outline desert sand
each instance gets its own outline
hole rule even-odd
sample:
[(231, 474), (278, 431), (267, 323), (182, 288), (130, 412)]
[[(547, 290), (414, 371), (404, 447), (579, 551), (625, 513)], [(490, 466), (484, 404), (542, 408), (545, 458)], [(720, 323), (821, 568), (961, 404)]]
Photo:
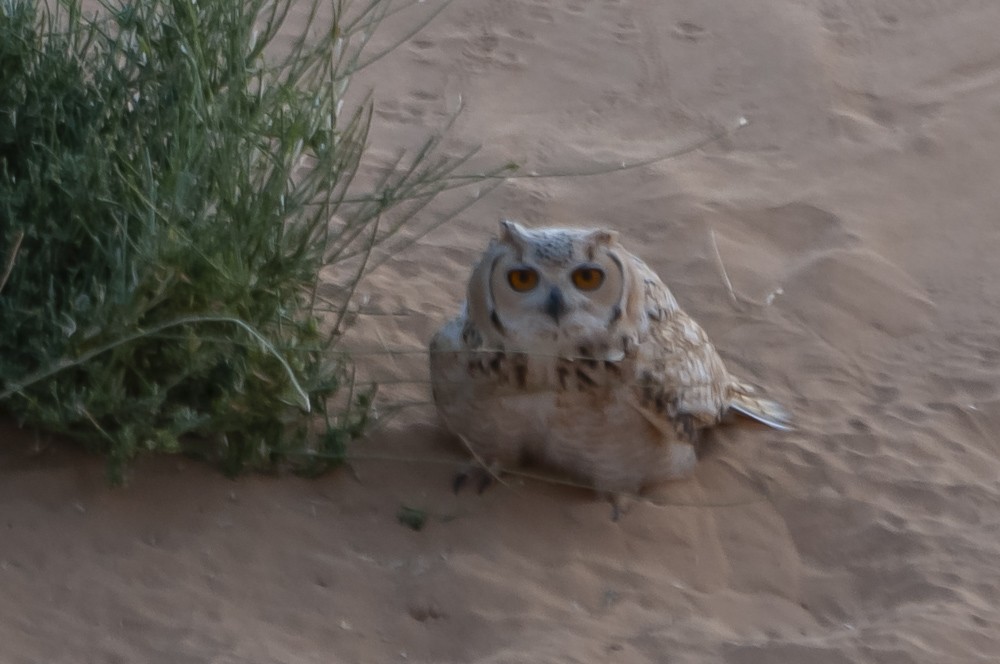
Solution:
[[(0, 662), (401, 662), (943, 663), (1000, 661), (1000, 301), (1000, 4), (992, 0), (721, 0), (717, 2), (637, 0), (456, 0), (416, 37), (365, 72), (354, 89), (376, 88), (371, 159), (378, 161), (425, 136), (464, 104), (451, 136), (455, 146), (484, 146), (471, 168), (516, 161), (522, 170), (471, 208), (379, 267), (363, 285), (359, 307), (388, 315), (360, 315), (344, 343), (358, 351), (398, 350), (365, 357), (365, 372), (385, 382), (379, 408), (411, 404), (356, 448), (351, 466), (316, 480), (254, 476), (228, 480), (212, 468), (177, 458), (137, 462), (126, 488), (108, 488), (101, 460), (6, 425), (0, 435)], [(664, 486), (613, 523), (608, 504), (590, 491), (513, 475), (481, 495), (451, 492), (451, 477), (466, 455), (438, 424), (429, 400), (424, 346), (436, 328), (457, 311), (470, 266), (504, 215), (532, 225), (607, 225), (670, 284), (683, 307), (703, 324), (735, 372), (765, 387), (794, 411), (798, 429), (787, 434), (749, 425), (725, 426), (712, 435), (693, 479)], [(623, 170), (613, 168), (681, 150), (743, 118), (748, 126), (681, 156)], [(375, 41), (386, 44), (436, 3), (394, 17)], [(402, 506), (427, 512), (424, 529), (416, 532), (396, 520)]]

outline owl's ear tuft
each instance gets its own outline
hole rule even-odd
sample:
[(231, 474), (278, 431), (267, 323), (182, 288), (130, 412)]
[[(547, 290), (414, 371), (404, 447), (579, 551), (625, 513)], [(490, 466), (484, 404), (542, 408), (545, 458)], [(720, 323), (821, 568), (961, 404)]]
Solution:
[(605, 229), (599, 229), (589, 232), (586, 238), (586, 240), (594, 246), (610, 246), (618, 243), (619, 235), (617, 231)]
[(528, 245), (527, 230), (515, 221), (505, 219), (500, 220), (500, 233), (499, 237), (500, 241), (510, 244), (522, 251)]
[(598, 229), (589, 232), (584, 236), (585, 242), (585, 254), (590, 261), (595, 260), (597, 254), (600, 249), (607, 249), (617, 245), (618, 233), (615, 231), (603, 229)]

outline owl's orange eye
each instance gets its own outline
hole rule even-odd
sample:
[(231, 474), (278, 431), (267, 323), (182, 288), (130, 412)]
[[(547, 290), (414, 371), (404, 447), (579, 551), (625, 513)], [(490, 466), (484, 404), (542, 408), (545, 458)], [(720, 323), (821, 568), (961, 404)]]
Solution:
[(605, 275), (601, 269), (596, 267), (580, 267), (571, 274), (573, 283), (579, 290), (586, 291), (593, 291), (600, 287), (604, 281)]
[(510, 285), (515, 291), (522, 292), (526, 292), (532, 290), (537, 286), (539, 279), (539, 275), (535, 270), (527, 268), (509, 270), (507, 277)]

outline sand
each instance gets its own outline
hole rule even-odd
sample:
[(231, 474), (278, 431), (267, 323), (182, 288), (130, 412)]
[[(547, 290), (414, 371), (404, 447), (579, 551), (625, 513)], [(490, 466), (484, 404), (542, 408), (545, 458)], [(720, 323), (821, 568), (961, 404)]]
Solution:
[[(384, 159), (398, 145), (414, 145), (462, 102), (464, 109), (452, 133), (454, 148), (483, 144), (473, 168), (516, 160), (524, 173), (585, 173), (666, 154), (747, 118), (746, 128), (679, 158), (601, 175), (512, 179), (373, 273), (362, 289), (366, 309), (402, 315), (359, 317), (347, 342), (358, 348), (419, 349), (458, 306), (471, 263), (504, 215), (532, 224), (608, 225), (661, 274), (686, 309), (702, 322), (733, 369), (765, 387), (796, 412), (798, 430), (781, 434), (756, 426), (725, 426), (713, 436), (693, 479), (666, 486), (613, 523), (607, 503), (585, 490), (516, 477), (483, 493), (451, 494), (450, 480), (463, 450), (442, 431), (427, 400), (425, 360), (418, 354), (373, 357), (366, 370), (385, 380), (415, 382), (385, 389), (381, 409), (405, 399), (416, 403), (357, 448), (354, 466), (315, 480), (252, 476), (232, 481), (198, 463), (174, 459), (143, 459), (124, 490), (107, 487), (101, 461), (6, 425), (0, 432), (0, 661), (21, 662), (513, 662), (935, 663), (1000, 661), (1000, 345), (1000, 4), (990, 0), (742, 0), (698, 1), (458, 0), (416, 37), (354, 82), (377, 89), (371, 160)], [(396, 520), (404, 505), (429, 514), (419, 533)], [(393, 20), (380, 44), (434, 2)]]

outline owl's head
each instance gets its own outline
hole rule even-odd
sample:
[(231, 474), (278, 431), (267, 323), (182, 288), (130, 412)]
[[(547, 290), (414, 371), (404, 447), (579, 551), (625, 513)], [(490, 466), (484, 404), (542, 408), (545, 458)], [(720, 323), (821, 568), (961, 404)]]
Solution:
[(641, 316), (641, 283), (637, 283), (630, 254), (622, 248), (614, 231), (553, 228), (528, 229), (514, 222), (501, 221), (499, 236), (493, 240), (474, 271), (469, 286), (468, 300), (469, 314), (479, 330), (491, 344), (517, 351), (574, 355), (580, 347), (586, 347), (597, 353), (613, 352), (622, 346), (622, 330), (634, 337), (634, 324)]

